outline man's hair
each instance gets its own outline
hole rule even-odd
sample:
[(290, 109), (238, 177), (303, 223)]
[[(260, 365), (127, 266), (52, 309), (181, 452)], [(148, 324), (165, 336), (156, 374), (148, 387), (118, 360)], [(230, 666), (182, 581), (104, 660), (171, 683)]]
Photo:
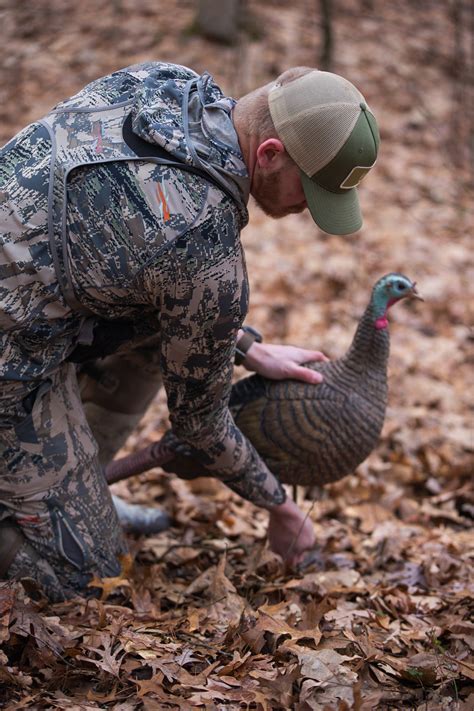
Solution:
[(284, 72), (275, 80), (243, 96), (239, 102), (246, 112), (247, 118), (247, 130), (249, 134), (258, 135), (260, 141), (262, 142), (268, 139), (277, 137), (277, 133), (269, 110), (268, 97), (270, 90), (276, 85), (284, 85), (314, 70), (314, 68), (303, 66), (299, 66), (288, 69)]

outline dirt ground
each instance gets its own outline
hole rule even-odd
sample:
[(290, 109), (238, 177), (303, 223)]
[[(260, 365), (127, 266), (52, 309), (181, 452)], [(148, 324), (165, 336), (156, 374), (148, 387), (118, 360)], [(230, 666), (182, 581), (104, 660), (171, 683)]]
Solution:
[[(103, 591), (102, 600), (77, 600), (57, 605), (31, 601), (19, 585), (0, 584), (0, 707), (7, 709), (222, 709), (363, 711), (401, 709), (468, 711), (474, 707), (474, 680), (472, 604), (474, 424), (473, 419), (473, 298), (472, 189), (473, 43), (473, 12), (467, 2), (344, 0), (334, 3), (334, 52), (331, 69), (358, 84), (378, 119), (383, 141), (377, 165), (360, 189), (365, 225), (355, 236), (334, 238), (319, 231), (306, 214), (272, 221), (251, 204), (251, 222), (243, 233), (251, 284), (249, 323), (263, 331), (266, 340), (321, 349), (333, 358), (345, 353), (376, 278), (397, 270), (416, 280), (425, 302), (400, 305), (392, 313), (389, 409), (380, 445), (354, 475), (319, 492), (298, 490), (299, 502), (312, 518), (326, 567), (289, 572), (265, 546), (266, 514), (206, 479), (192, 485), (156, 470), (113, 487), (130, 501), (161, 505), (174, 516), (174, 527), (161, 536), (130, 540), (131, 555), (120, 578), (95, 582)], [(210, 71), (228, 94), (238, 97), (295, 64), (318, 66), (322, 40), (320, 3), (248, 0), (247, 16), (231, 46), (217, 44), (195, 33), (196, 4), (190, 1), (84, 0), (75, 4), (54, 0), (0, 0), (0, 139), (4, 140), (94, 78), (133, 63), (156, 58)], [(161, 394), (125, 447), (126, 453), (159, 437), (168, 424), (164, 398)]]

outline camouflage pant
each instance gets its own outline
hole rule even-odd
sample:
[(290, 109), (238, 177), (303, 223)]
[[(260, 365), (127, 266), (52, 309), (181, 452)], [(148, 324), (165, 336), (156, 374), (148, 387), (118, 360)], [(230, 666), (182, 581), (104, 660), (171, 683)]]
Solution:
[(2, 454), (0, 465), (0, 578), (33, 578), (54, 601), (85, 591), (92, 576), (105, 577), (117, 575), (120, 569), (119, 556), (126, 551), (126, 545), (102, 470), (102, 464), (112, 457), (138, 421), (160, 385), (159, 369), (154, 365), (156, 349), (151, 346), (120, 355), (114, 355), (97, 362), (80, 377), (80, 387), (74, 364), (65, 364), (52, 376), (32, 390), (31, 383), (0, 383), (0, 447)]

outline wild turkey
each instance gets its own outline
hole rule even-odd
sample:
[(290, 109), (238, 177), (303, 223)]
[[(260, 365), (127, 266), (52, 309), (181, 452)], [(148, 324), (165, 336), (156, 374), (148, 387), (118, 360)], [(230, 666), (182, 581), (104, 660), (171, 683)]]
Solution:
[[(369, 303), (360, 321), (350, 348), (342, 358), (333, 361), (308, 363), (309, 367), (324, 374), (323, 383), (315, 385), (293, 380), (274, 381), (255, 374), (243, 379), (233, 386), (230, 401), (230, 408), (238, 427), (254, 445), (273, 473), (284, 483), (303, 485), (320, 485), (337, 480), (353, 472), (376, 446), (384, 421), (387, 399), (387, 364), (389, 353), (389, 338), (387, 312), (390, 306), (406, 297), (420, 298), (412, 281), (402, 274), (390, 273), (378, 280), (373, 289)], [(206, 475), (192, 455), (192, 451), (169, 430), (162, 440), (139, 452), (109, 465), (106, 478), (114, 481), (158, 465), (181, 476), (192, 477)]]

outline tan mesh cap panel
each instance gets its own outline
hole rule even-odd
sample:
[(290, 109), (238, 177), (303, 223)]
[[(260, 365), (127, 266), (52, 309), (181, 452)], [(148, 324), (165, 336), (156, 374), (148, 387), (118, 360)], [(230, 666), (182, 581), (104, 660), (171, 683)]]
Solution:
[(276, 130), (286, 149), (295, 162), (308, 176), (312, 176), (327, 164), (338, 152), (349, 136), (360, 114), (360, 103), (365, 101), (364, 97), (351, 83), (335, 74), (315, 70), (283, 86), (277, 86), (269, 92), (269, 108)]
[(332, 234), (348, 234), (361, 228), (362, 221), (357, 193), (355, 186), (375, 163), (379, 144), (379, 136), (375, 118), (369, 109), (362, 94), (350, 82), (335, 74), (314, 70), (297, 79), (282, 86), (277, 85), (269, 91), (269, 108), (278, 135), (288, 152), (300, 169), (301, 180), (308, 208), (316, 224), (322, 229)]

